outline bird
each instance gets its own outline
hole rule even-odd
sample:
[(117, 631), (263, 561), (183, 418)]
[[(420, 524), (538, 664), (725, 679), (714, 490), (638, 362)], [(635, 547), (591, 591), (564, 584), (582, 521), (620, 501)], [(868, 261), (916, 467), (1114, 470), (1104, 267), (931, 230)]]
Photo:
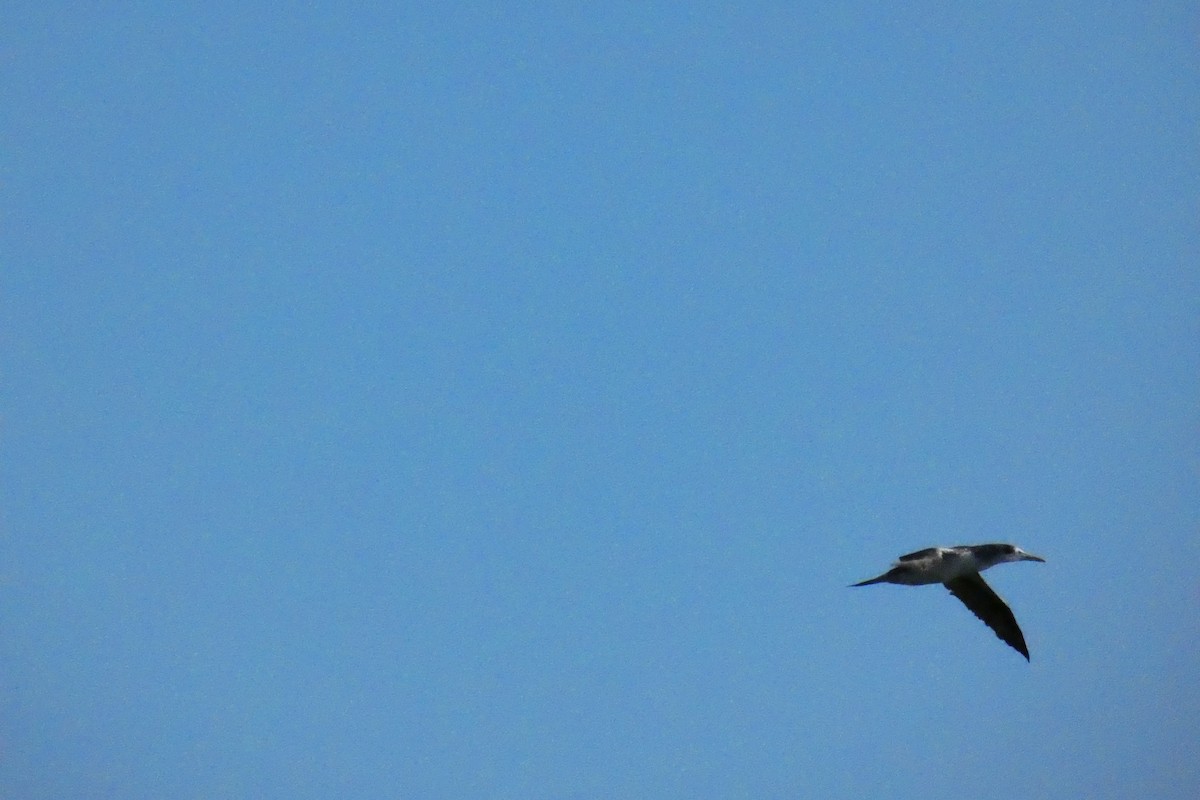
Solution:
[(1011, 610), (983, 579), (980, 573), (998, 564), (1021, 561), (1045, 562), (1044, 558), (1031, 554), (1012, 544), (997, 543), (948, 547), (930, 547), (900, 557), (891, 569), (878, 577), (852, 584), (850, 588), (886, 583), (905, 585), (921, 585), (941, 583), (979, 619), (992, 629), (999, 638), (1029, 660), (1029, 652), (1022, 632)]

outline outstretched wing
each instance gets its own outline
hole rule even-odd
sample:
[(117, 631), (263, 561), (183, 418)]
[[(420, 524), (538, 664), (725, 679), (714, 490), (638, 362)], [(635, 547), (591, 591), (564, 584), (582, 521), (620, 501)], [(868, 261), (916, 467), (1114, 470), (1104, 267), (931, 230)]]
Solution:
[(908, 554), (904, 555), (899, 558), (897, 563), (924, 559), (930, 557), (938, 552), (938, 548), (934, 547), (927, 548)]
[(978, 618), (991, 628), (1000, 639), (1015, 649), (1029, 661), (1029, 653), (1023, 635), (1011, 610), (983, 579), (977, 572), (944, 583), (948, 590), (965, 605)]

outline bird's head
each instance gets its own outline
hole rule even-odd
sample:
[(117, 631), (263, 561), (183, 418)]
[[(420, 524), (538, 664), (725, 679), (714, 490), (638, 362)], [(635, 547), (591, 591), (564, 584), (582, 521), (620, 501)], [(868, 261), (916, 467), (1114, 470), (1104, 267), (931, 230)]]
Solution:
[(1034, 561), (1044, 563), (1045, 559), (1039, 556), (1026, 552), (1022, 548), (1009, 545), (1010, 552), (1007, 555), (1006, 561)]

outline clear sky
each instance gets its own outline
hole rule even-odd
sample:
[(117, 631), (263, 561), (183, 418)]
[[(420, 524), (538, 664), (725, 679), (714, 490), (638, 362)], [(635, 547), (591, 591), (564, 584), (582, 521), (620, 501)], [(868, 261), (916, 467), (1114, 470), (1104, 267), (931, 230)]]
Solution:
[[(11, 4), (0, 35), (0, 796), (15, 798), (513, 798), (957, 798), (1167, 798), (1200, 797), (1200, 441), (1200, 14), (1193, 3), (482, 3), (199, 3)], [(1048, 559), (987, 573), (1020, 619), (1033, 656), (1026, 664), (940, 587), (846, 589), (920, 546), (1010, 540)]]

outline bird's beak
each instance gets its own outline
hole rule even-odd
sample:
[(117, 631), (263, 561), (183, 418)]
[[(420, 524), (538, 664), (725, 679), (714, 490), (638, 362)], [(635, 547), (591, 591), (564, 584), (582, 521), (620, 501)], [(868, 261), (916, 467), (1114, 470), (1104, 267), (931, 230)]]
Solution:
[(1028, 553), (1022, 552), (1022, 560), (1027, 560), (1045, 563), (1045, 559), (1041, 557)]

